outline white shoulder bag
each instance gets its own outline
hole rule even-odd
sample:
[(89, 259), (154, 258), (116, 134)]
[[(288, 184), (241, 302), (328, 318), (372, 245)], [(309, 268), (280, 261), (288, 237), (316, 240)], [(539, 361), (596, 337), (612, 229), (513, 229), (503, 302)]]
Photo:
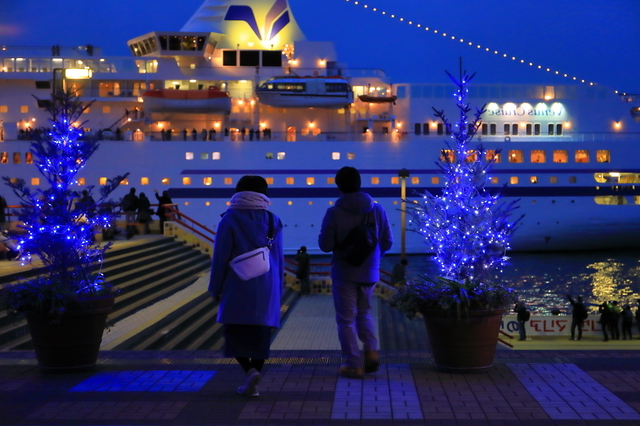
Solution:
[(268, 241), (266, 246), (241, 254), (230, 261), (230, 266), (242, 281), (246, 281), (264, 274), (270, 270), (270, 260), (269, 255), (273, 239), (273, 215), (268, 211), (269, 217), (269, 232), (267, 238)]

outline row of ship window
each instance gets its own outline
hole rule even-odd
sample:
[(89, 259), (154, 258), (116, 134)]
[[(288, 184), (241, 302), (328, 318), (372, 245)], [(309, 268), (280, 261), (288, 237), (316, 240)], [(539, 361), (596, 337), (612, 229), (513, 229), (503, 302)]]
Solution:
[[(546, 126), (546, 131), (545, 135), (554, 136), (559, 136), (563, 135), (563, 123), (549, 123), (544, 126), (540, 123), (525, 123), (521, 132), (521, 125), (517, 123), (504, 123), (502, 126), (502, 131), (501, 135), (508, 136), (516, 136), (520, 135), (533, 136), (538, 136), (543, 135), (542, 131)], [(482, 123), (477, 133), (486, 136), (493, 136), (498, 135), (498, 123)], [(414, 135), (428, 135), (432, 132), (431, 128), (433, 124), (427, 123), (414, 123)], [(450, 135), (451, 133), (443, 123), (436, 123), (434, 133), (441, 135)], [(469, 124), (468, 132), (473, 133), (473, 125)]]
[[(529, 150), (527, 156), (527, 151), (514, 149), (506, 151), (508, 163), (524, 163), (527, 159), (531, 163), (544, 163), (548, 162), (559, 163), (568, 163), (571, 159), (576, 163), (588, 163), (594, 160), (598, 163), (607, 163), (611, 162), (611, 155), (609, 150), (597, 150), (594, 152), (582, 149), (572, 151), (566, 150)], [(7, 164), (11, 161), (14, 165), (22, 163), (22, 154), (18, 152), (11, 153), (5, 152), (0, 152), (0, 164)], [(487, 161), (492, 159), (497, 163), (502, 162), (503, 153), (492, 150), (486, 150), (485, 154)], [(199, 155), (200, 160), (221, 160), (221, 152), (204, 152)], [(269, 159), (286, 160), (286, 152), (266, 152), (264, 158)], [(441, 161), (455, 161), (455, 153), (451, 150), (442, 150)], [(33, 164), (33, 155), (30, 151), (24, 154), (24, 164)], [(470, 151), (466, 161), (475, 161), (477, 157), (476, 151)], [(332, 160), (339, 160), (344, 156), (339, 152), (331, 152)], [(196, 157), (193, 152), (185, 152), (185, 160), (194, 160)], [(348, 160), (354, 160), (357, 156), (352, 152), (348, 152), (344, 157)]]
[[(621, 184), (640, 183), (640, 174), (630, 173), (620, 173), (612, 172), (610, 173), (598, 173), (594, 174), (594, 180), (599, 183), (619, 183)], [(518, 176), (511, 176), (506, 179), (495, 176), (491, 176), (488, 181), (491, 184), (500, 184), (507, 183), (514, 185), (526, 182), (533, 184), (541, 182), (539, 176), (531, 176), (527, 178), (523, 178)], [(291, 177), (284, 177), (284, 185), (294, 185), (302, 179), (305, 185), (311, 186), (316, 184), (316, 177), (299, 178)], [(424, 184), (424, 180), (417, 176), (407, 178), (408, 183), (414, 185)], [(221, 183), (226, 186), (236, 185), (235, 179), (231, 177), (221, 177)], [(434, 176), (429, 178), (428, 182), (433, 185), (438, 185), (444, 182), (443, 178)], [(372, 185), (379, 185), (384, 183), (382, 178), (378, 177), (371, 177), (368, 182)], [(195, 183), (195, 179), (186, 176), (181, 178), (182, 185), (191, 185)], [(214, 184), (214, 177), (202, 177), (202, 184), (206, 186), (210, 186)], [(149, 177), (142, 177), (138, 183), (143, 186), (151, 184)], [(394, 176), (388, 181), (393, 185), (400, 185), (400, 177)], [(33, 187), (40, 185), (41, 179), (37, 177), (33, 177), (30, 183)], [(560, 183), (557, 176), (549, 176), (549, 183), (554, 184)], [(577, 183), (577, 176), (569, 176), (567, 180), (568, 184), (573, 184)], [(171, 178), (163, 178), (159, 181), (161, 185), (167, 185), (171, 184)], [(264, 177), (269, 185), (275, 185), (276, 179), (272, 177)], [(85, 186), (87, 183), (85, 178), (79, 178), (76, 183), (80, 186)], [(336, 180), (332, 177), (327, 177), (326, 180), (327, 185), (334, 185)], [(108, 182), (106, 176), (99, 178), (99, 185), (104, 185)], [(130, 185), (128, 178), (121, 182), (121, 185)], [(631, 187), (619, 187), (620, 190)], [(10, 180), (14, 181), (17, 179), (13, 178)]]

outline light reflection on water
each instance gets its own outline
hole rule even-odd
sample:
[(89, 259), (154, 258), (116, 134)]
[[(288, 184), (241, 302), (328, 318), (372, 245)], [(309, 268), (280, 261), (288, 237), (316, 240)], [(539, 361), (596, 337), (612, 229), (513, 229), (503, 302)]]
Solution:
[[(566, 295), (571, 294), (574, 298), (581, 295), (587, 305), (591, 307), (592, 312), (597, 312), (597, 306), (606, 301), (616, 300), (622, 305), (628, 303), (634, 306), (640, 298), (640, 250), (627, 250), (623, 251), (605, 251), (558, 253), (515, 253), (511, 255), (510, 265), (505, 268), (501, 276), (507, 285), (515, 289), (534, 314), (542, 315), (551, 313), (554, 308), (560, 309), (563, 313), (571, 313), (571, 308)], [(411, 255), (407, 267), (407, 278), (416, 277), (425, 272), (434, 276), (438, 271), (427, 255)], [(390, 271), (400, 256), (386, 256), (383, 260), (383, 269)]]
[[(550, 314), (552, 309), (559, 309), (564, 313), (571, 313), (571, 307), (565, 295), (571, 294), (574, 298), (581, 295), (592, 312), (597, 312), (597, 306), (606, 301), (616, 300), (623, 306), (628, 303), (635, 307), (640, 296), (640, 250), (565, 252), (551, 253), (515, 253), (511, 255), (510, 265), (506, 267), (501, 276), (507, 285), (515, 289), (533, 313), (540, 315)], [(428, 255), (409, 255), (407, 269), (407, 279), (415, 278), (424, 273), (433, 276), (437, 275), (437, 268)], [(382, 268), (390, 272), (399, 259), (399, 255), (388, 255), (382, 259)], [(329, 256), (314, 256), (313, 262), (329, 262)]]

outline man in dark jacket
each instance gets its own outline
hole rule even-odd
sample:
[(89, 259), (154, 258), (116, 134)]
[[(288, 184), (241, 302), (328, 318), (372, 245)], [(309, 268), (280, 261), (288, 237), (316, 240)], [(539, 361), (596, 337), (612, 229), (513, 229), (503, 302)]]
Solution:
[[(362, 377), (364, 373), (371, 373), (377, 371), (380, 364), (378, 354), (378, 341), (374, 331), (375, 327), (371, 314), (371, 301), (375, 284), (379, 279), (380, 257), (392, 247), (391, 229), (384, 209), (373, 201), (368, 194), (361, 192), (361, 178), (359, 173), (354, 167), (344, 167), (337, 172), (335, 181), (341, 194), (334, 206), (328, 209), (323, 220), (319, 238), (319, 248), (325, 252), (333, 252), (331, 273), (332, 287), (338, 332), (342, 353), (346, 360), (339, 370), (339, 374), (346, 377)], [(354, 266), (343, 259), (345, 239), (352, 229), (360, 225), (364, 221), (375, 222), (378, 243), (374, 250), (359, 266)], [(358, 339), (362, 340), (364, 351), (364, 370), (358, 344)]]
[(571, 335), (571, 340), (575, 340), (575, 333), (576, 327), (578, 331), (578, 335), (577, 340), (581, 340), (582, 336), (583, 324), (587, 314), (587, 310), (584, 304), (581, 296), (578, 297), (576, 302), (571, 296), (572, 295), (567, 295), (568, 299), (571, 304), (573, 308), (572, 312)]

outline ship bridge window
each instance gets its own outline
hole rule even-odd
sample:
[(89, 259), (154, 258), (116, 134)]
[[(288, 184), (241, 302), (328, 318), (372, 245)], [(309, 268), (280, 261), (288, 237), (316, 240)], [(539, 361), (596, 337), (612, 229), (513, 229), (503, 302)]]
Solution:
[(508, 158), (510, 163), (522, 163), (524, 160), (524, 152), (521, 150), (510, 150), (509, 152), (509, 156)]
[(527, 123), (525, 127), (526, 133), (526, 135), (531, 136), (533, 133), (533, 125), (531, 123)]
[(213, 178), (211, 177), (204, 177), (203, 180), (203, 184), (206, 186), (211, 186), (213, 183)]
[(262, 51), (262, 66), (269, 67), (282, 67), (282, 51), (277, 50), (275, 51)]
[(553, 162), (556, 163), (567, 163), (568, 161), (568, 151), (566, 150), (554, 150), (553, 153)]
[(182, 184), (185, 185), (191, 185), (191, 178), (189, 177), (183, 177), (182, 180)]
[(223, 51), (223, 66), (237, 66), (237, 51), (233, 50), (227, 50)]
[(169, 42), (168, 44), (169, 50), (178, 51), (182, 50), (181, 49), (181, 41), (182, 41), (180, 36), (172, 35), (174, 36), (169, 36), (168, 40)]
[(192, 152), (186, 152), (185, 155), (185, 159), (188, 160), (193, 160), (194, 158), (194, 153)]
[(338, 152), (333, 152), (332, 155), (332, 159), (335, 160), (339, 160), (340, 158), (340, 153)]
[(421, 133), (422, 127), (420, 123), (415, 123), (414, 126), (414, 134), (419, 136)]
[(596, 161), (599, 163), (609, 163), (610, 161), (610, 151), (608, 150), (597, 150), (596, 153)]
[(438, 123), (437, 126), (437, 134), (439, 135), (443, 135), (444, 133), (444, 124), (442, 123)]
[(504, 134), (505, 136), (514, 135), (518, 135), (518, 124), (511, 124), (508, 123), (504, 124)]
[(256, 67), (260, 65), (260, 51), (254, 50), (254, 51), (251, 50), (247, 51), (240, 51), (240, 66), (249, 66)]
[(496, 150), (487, 150), (486, 153), (486, 160), (489, 161), (494, 160), (494, 163), (500, 163), (501, 159), (501, 155), (500, 153), (495, 151)]
[(575, 153), (575, 162), (578, 163), (588, 163), (589, 161), (589, 150), (576, 150)]
[(531, 157), (530, 161), (533, 163), (545, 163), (546, 161), (546, 152), (543, 150), (532, 150), (531, 153)]
[(554, 124), (548, 124), (548, 135), (554, 135)]

